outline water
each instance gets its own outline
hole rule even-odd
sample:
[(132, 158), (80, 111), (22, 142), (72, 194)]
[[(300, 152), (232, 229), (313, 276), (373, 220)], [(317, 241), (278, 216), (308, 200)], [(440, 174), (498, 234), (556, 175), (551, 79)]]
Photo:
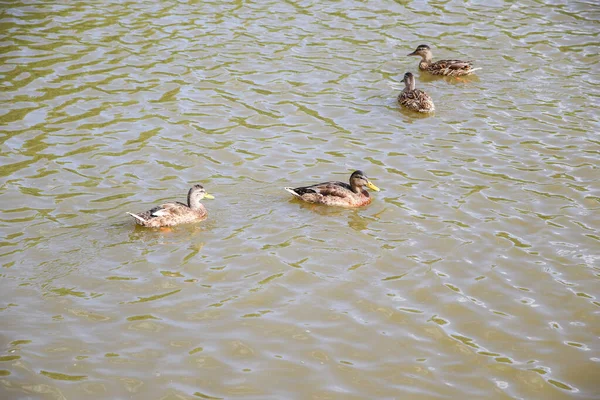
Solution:
[[(597, 397), (600, 368), (598, 279), (600, 275), (599, 93), (598, 46), (599, 8), (592, 2), (353, 2), (51, 2), (15, 1), (2, 5), (2, 129), (0, 153), (1, 298), (0, 387), (2, 398), (85, 399), (128, 398), (195, 399), (360, 399), (385, 398), (588, 399)], [(299, 203), (281, 188), (346, 178), (360, 168), (382, 189), (369, 207), (356, 210), (328, 209)], [(204, 223), (162, 231), (138, 229), (125, 211), (142, 211), (165, 200), (183, 200), (194, 183), (202, 183), (217, 199), (204, 201), (210, 215)], [(476, 59), (478, 76), (461, 80), (427, 77), (417, 72), (418, 59), (404, 56), (420, 44), (430, 44), (435, 58)], [(395, 101), (405, 71), (417, 73), (417, 87), (430, 93), (437, 112), (428, 118), (398, 110)]]

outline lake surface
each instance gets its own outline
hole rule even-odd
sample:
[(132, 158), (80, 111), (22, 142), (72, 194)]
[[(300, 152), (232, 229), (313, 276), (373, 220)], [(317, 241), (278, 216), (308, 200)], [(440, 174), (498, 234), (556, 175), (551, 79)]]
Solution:
[[(0, 178), (0, 397), (7, 399), (589, 399), (598, 397), (600, 373), (600, 68), (600, 7), (593, 1), (502, 2), (317, 1), (73, 1), (44, 2), (6, 1), (2, 7)], [(346, 179), (359, 168), (381, 189), (367, 208), (349, 210), (299, 203), (281, 188)], [(188, 188), (200, 182), (216, 199), (203, 201), (210, 213), (206, 222), (160, 231), (136, 227), (126, 211), (142, 211), (167, 200), (185, 200)], [(420, 44), (430, 44), (435, 58), (474, 59), (478, 75), (460, 80), (426, 76), (417, 70), (418, 58), (405, 56)], [(425, 116), (399, 110), (395, 102), (407, 70), (417, 75), (417, 87), (427, 91), (437, 105), (435, 115)]]

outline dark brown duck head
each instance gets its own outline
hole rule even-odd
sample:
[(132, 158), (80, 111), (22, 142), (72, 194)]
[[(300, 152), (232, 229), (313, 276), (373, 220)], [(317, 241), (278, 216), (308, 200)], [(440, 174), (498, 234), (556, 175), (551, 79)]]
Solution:
[(189, 189), (188, 196), (188, 206), (192, 209), (198, 209), (201, 205), (201, 200), (205, 198), (208, 199), (214, 199), (214, 197), (206, 192), (202, 185), (198, 184)]
[(405, 82), (405, 90), (410, 90), (410, 91), (414, 90), (416, 86), (415, 79), (414, 75), (412, 73), (408, 72), (406, 72), (401, 82)]
[(350, 180), (350, 185), (352, 189), (355, 193), (360, 193), (363, 186), (366, 186), (371, 189), (377, 191), (381, 190), (371, 182), (369, 180), (363, 172), (358, 170), (351, 175)]
[(424, 44), (417, 46), (416, 50), (411, 53), (408, 54), (408, 56), (421, 56), (423, 60), (431, 60), (432, 58), (432, 53), (429, 46)]

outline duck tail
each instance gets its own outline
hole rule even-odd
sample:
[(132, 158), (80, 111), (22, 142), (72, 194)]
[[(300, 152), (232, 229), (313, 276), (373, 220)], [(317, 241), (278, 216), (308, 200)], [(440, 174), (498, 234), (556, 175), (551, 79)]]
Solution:
[(148, 222), (145, 220), (141, 217), (135, 214), (128, 212), (126, 213), (143, 223)]
[(294, 188), (290, 187), (286, 187), (283, 189), (290, 193), (296, 197), (301, 197), (295, 190)]
[(469, 71), (470, 73), (475, 71), (480, 70), (483, 68), (481, 67), (477, 67), (479, 68), (474, 68)]

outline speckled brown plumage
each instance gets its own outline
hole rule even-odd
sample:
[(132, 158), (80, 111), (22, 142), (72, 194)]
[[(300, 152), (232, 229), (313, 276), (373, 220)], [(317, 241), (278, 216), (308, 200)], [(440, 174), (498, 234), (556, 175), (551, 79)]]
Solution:
[(440, 60), (436, 62), (432, 62), (432, 53), (428, 45), (419, 45), (416, 50), (407, 56), (420, 56), (423, 58), (419, 63), (419, 69), (434, 75), (452, 76), (456, 77), (469, 75), (482, 68), (473, 68), (472, 61), (452, 60)]
[(213, 198), (211, 195), (207, 194), (202, 185), (196, 185), (188, 191), (188, 205), (178, 202), (168, 202), (155, 207), (147, 211), (135, 214), (128, 212), (134, 219), (137, 224), (147, 227), (156, 228), (173, 226), (181, 224), (196, 222), (200, 221), (206, 218), (207, 214), (207, 210), (200, 201), (204, 198)]
[(330, 206), (353, 207), (359, 207), (369, 204), (372, 200), (369, 194), (362, 186), (366, 186), (374, 190), (379, 191), (377, 187), (369, 181), (367, 177), (360, 171), (355, 171), (350, 178), (350, 184), (337, 181), (326, 182), (314, 185), (294, 188), (286, 187), (285, 189), (296, 197), (306, 202), (326, 205)]
[(423, 91), (415, 88), (415, 79), (411, 72), (407, 72), (402, 80), (405, 84), (405, 87), (398, 97), (398, 101), (399, 105), (413, 111), (421, 112), (425, 113), (432, 112), (436, 109), (430, 96)]

